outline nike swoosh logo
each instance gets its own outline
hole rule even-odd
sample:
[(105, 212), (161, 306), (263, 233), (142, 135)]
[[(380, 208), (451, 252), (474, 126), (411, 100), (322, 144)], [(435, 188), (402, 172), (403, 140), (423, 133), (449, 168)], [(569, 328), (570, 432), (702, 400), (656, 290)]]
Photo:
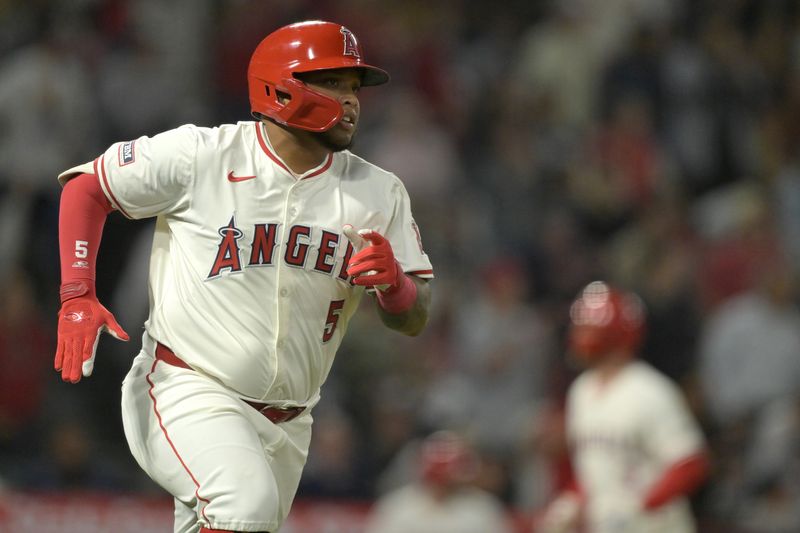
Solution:
[(234, 176), (234, 175), (233, 171), (230, 171), (227, 176), (228, 181), (233, 182), (241, 182), (253, 179), (254, 179), (258, 176), (253, 175), (249, 176)]

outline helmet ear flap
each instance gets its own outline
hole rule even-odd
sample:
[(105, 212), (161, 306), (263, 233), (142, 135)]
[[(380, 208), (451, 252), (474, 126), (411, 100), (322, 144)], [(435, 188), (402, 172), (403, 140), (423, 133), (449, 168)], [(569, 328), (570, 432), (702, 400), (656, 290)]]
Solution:
[[(275, 115), (276, 120), (282, 121), (286, 124), (311, 131), (318, 132), (326, 131), (342, 119), (344, 111), (341, 104), (335, 99), (312, 90), (302, 81), (292, 78), (285, 78), (281, 80), (284, 87), (289, 90), (286, 93), (289, 99)], [(276, 89), (276, 101), (279, 101), (280, 90)]]
[[(281, 78), (281, 85), (274, 85), (266, 81), (262, 80), (264, 87), (264, 95), (260, 101), (261, 107), (268, 111), (267, 116), (281, 124), (314, 132), (321, 132), (329, 129), (342, 119), (344, 111), (340, 103), (335, 99), (312, 90), (303, 82), (294, 78)], [(259, 118), (264, 115), (260, 113), (254, 117)]]

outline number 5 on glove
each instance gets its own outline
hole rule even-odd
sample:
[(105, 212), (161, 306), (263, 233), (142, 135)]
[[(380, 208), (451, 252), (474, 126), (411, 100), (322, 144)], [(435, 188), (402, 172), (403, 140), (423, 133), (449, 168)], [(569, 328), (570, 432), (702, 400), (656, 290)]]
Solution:
[(117, 322), (113, 315), (95, 298), (91, 296), (82, 296), (68, 300), (63, 303), (58, 315), (58, 339), (54, 365), (56, 371), (61, 372), (63, 380), (76, 384), (83, 376), (88, 377), (92, 374), (97, 346), (101, 332), (106, 331), (119, 340), (128, 341), (130, 337)]

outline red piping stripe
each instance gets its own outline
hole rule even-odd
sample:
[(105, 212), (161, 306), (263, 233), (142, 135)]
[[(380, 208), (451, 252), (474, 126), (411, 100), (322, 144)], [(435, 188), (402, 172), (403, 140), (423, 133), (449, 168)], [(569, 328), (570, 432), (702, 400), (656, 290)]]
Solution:
[(406, 272), (406, 274), (411, 275), (415, 275), (419, 276), (426, 275), (433, 275), (433, 271), (432, 269), (430, 270), (423, 270), (408, 272)]
[[(264, 139), (262, 131), (262, 123), (258, 122), (254, 125), (256, 126), (257, 138), (262, 149), (269, 158), (279, 166), (291, 174), (293, 174), (286, 166), (269, 148)], [(333, 159), (333, 154), (329, 154), (326, 162), (319, 169), (308, 175), (303, 177), (302, 179), (307, 179), (318, 175), (326, 171), (331, 166)]]
[(97, 175), (98, 167), (98, 161), (99, 165), (100, 175), (102, 179), (106, 189), (111, 197), (111, 199), (121, 213), (128, 218), (131, 219), (133, 218), (126, 212), (117, 199), (109, 185), (104, 166), (104, 155), (97, 159), (96, 159), (94, 164), (95, 168), (95, 172)]
[(316, 171), (303, 177), (302, 179), (307, 179), (318, 175), (326, 171), (331, 166), (333, 159), (333, 155), (329, 153), (326, 163)]
[(275, 163), (288, 172), (290, 172), (288, 168), (270, 151), (263, 137), (262, 130), (262, 126), (260, 122), (258, 122), (254, 125), (256, 126), (258, 140), (260, 145), (262, 149), (268, 157), (274, 161)]
[(197, 499), (207, 504), (202, 508), (201, 513), (208, 523), (210, 522), (205, 514), (205, 507), (211, 502), (207, 499), (199, 495), (200, 484), (185, 463), (171, 439), (164, 425), (160, 414), (157, 407), (157, 402), (153, 392), (154, 386), (151, 376), (154, 373), (158, 360), (154, 360), (150, 373), (147, 374), (146, 379), (150, 386), (148, 391), (153, 403), (153, 408), (159, 423), (159, 425), (168, 443), (181, 464), (192, 480), (196, 487), (195, 494)]

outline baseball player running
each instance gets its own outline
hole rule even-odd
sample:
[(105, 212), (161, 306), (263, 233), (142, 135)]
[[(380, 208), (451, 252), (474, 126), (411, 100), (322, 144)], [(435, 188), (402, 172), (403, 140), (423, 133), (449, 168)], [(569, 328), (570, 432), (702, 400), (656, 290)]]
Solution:
[(587, 368), (570, 387), (567, 398), (566, 425), (575, 482), (549, 506), (535, 531), (545, 533), (574, 532), (581, 522), (588, 533), (687, 533), (695, 531), (686, 496), (704, 481), (709, 468), (703, 437), (678, 388), (647, 363), (634, 359), (643, 337), (645, 321), (644, 308), (638, 297), (600, 282), (593, 282), (586, 287), (571, 306), (571, 323), (568, 337), (571, 353)]
[(379, 315), (387, 326), (410, 336), (420, 333), (427, 320), (432, 269), (413, 219), (407, 193), (398, 177), (364, 161), (347, 150), (358, 127), (360, 87), (387, 83), (388, 73), (364, 62), (361, 44), (350, 30), (333, 22), (311, 21), (284, 26), (266, 37), (253, 52), (248, 71), (250, 104), (256, 121), (209, 128), (187, 125), (158, 135), (114, 144), (95, 160), (62, 173), (60, 232), (62, 282), (55, 367), (65, 381), (75, 383), (92, 372), (99, 335), (103, 330), (124, 341), (129, 337), (94, 295), (95, 264), (105, 217), (114, 209), (129, 218), (157, 217), (149, 274), (150, 313), (144, 328), (143, 345), (122, 385), (122, 417), (130, 450), (140, 466), (175, 498), (175, 531), (278, 531), (289, 512), (308, 452), (313, 409), (349, 322), (367, 288), (374, 288)]

